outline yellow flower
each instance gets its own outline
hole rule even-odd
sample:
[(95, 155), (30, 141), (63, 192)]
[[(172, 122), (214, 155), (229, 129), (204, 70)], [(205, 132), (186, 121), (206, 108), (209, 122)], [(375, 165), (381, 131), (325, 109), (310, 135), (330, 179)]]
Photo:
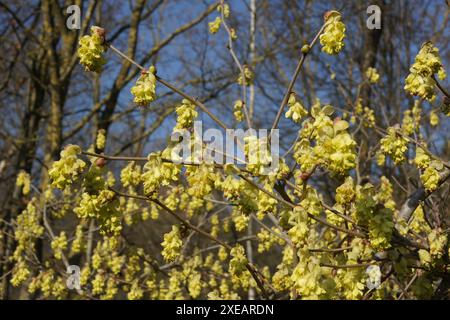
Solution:
[(183, 99), (182, 104), (178, 107), (176, 109), (177, 117), (177, 123), (175, 128), (178, 129), (183, 129), (192, 127), (194, 121), (198, 114), (196, 110), (195, 111), (195, 106), (191, 101), (187, 99)]
[(172, 225), (172, 230), (164, 235), (164, 240), (161, 245), (162, 245), (163, 249), (161, 253), (166, 261), (168, 262), (172, 262), (176, 260), (176, 258), (180, 256), (182, 244), (183, 244), (181, 238), (180, 233), (180, 229), (177, 225)]
[(91, 28), (91, 35), (86, 35), (81, 38), (79, 42), (80, 47), (79, 47), (77, 52), (80, 59), (80, 63), (85, 66), (86, 70), (99, 73), (101, 72), (106, 61), (103, 56), (103, 55), (106, 50), (104, 35), (104, 29), (99, 27), (93, 26)]
[(296, 100), (296, 96), (295, 93), (291, 93), (289, 97), (288, 104), (289, 109), (288, 110), (285, 114), (286, 119), (287, 118), (291, 118), (293, 121), (298, 123), (304, 117), (308, 114), (308, 111), (304, 108), (300, 102)]
[[(247, 86), (252, 84), (254, 79), (254, 75), (250, 68), (246, 65), (243, 66), (245, 85), (247, 85)], [(240, 86), (241, 84), (242, 86), (243, 82), (242, 72), (240, 72), (237, 82)]]
[(243, 105), (243, 101), (241, 100), (236, 100), (234, 106), (234, 113), (233, 113), (236, 120), (236, 121), (240, 122), (244, 120)]
[(333, 55), (337, 54), (341, 51), (344, 46), (343, 40), (345, 37), (345, 33), (346, 29), (345, 25), (341, 20), (341, 14), (336, 11), (328, 11), (325, 16), (326, 24), (324, 31), (320, 36), (320, 42), (322, 46), (322, 51), (328, 54)]
[(431, 126), (435, 127), (436, 126), (439, 124), (439, 117), (435, 110), (432, 110), (430, 113), (430, 122)]
[(134, 102), (140, 106), (146, 106), (150, 103), (156, 99), (156, 82), (155, 69), (152, 65), (148, 71), (142, 72), (141, 76), (137, 81), (135, 85), (131, 88), (131, 92), (134, 97)]
[(106, 135), (105, 137), (106, 132), (104, 129), (100, 129), (97, 134), (96, 141), (96, 148), (100, 150), (103, 150), (105, 147), (106, 139)]
[(396, 132), (396, 129), (393, 127), (389, 127), (387, 130), (387, 135), (380, 140), (381, 146), (381, 151), (385, 154), (391, 157), (395, 164), (399, 164), (403, 162), (406, 158), (405, 153), (408, 149), (408, 141)]
[(380, 76), (375, 68), (370, 67), (366, 70), (365, 74), (369, 82), (373, 84), (378, 82), (380, 77)]
[(60, 160), (54, 162), (50, 170), (49, 171), (49, 175), (52, 181), (51, 185), (62, 190), (75, 181), (83, 171), (87, 164), (82, 160), (77, 158), (81, 151), (80, 147), (76, 145), (68, 145), (62, 150), (60, 154), (61, 156)]
[(426, 168), (422, 175), (420, 177), (423, 184), (426, 190), (431, 192), (437, 189), (440, 178), (439, 172), (438, 171), (435, 167), (430, 165), (430, 166)]
[(222, 21), (220, 17), (215, 17), (217, 18), (213, 21), (208, 23), (209, 28), (209, 32), (212, 34), (214, 34), (218, 32), (220, 28), (221, 23)]
[(441, 59), (439, 55), (439, 50), (433, 46), (432, 42), (429, 41), (424, 43), (416, 57), (414, 63), (410, 69), (410, 73), (406, 79), (404, 89), (412, 95), (419, 96), (429, 101), (433, 101), (435, 98), (435, 88), (434, 90), (435, 82), (432, 77), (436, 72), (440, 78), (445, 78), (445, 71), (442, 65)]
[(31, 185), (30, 176), (28, 173), (22, 170), (19, 173), (16, 180), (16, 186), (18, 187), (22, 187), (22, 193), (25, 195), (29, 194)]
[(54, 253), (55, 258), (59, 260), (62, 258), (63, 251), (66, 249), (67, 249), (67, 237), (64, 231), (62, 231), (59, 236), (55, 237), (51, 243), (51, 247)]
[(228, 18), (230, 14), (230, 9), (229, 5), (225, 3), (223, 6), (221, 5), (218, 6), (217, 9), (218, 12), (221, 12), (223, 8), (223, 13), (225, 18)]
[(354, 183), (353, 179), (351, 176), (347, 177), (344, 183), (336, 189), (336, 194), (335, 198), (337, 203), (343, 205), (349, 204), (354, 198), (356, 193), (355, 194)]

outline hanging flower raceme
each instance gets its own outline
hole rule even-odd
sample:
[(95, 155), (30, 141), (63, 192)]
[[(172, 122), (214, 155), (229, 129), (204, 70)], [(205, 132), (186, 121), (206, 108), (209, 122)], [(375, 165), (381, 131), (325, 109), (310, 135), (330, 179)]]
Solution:
[(79, 47), (77, 52), (80, 59), (80, 63), (88, 70), (92, 72), (101, 72), (106, 61), (103, 56), (107, 48), (105, 44), (105, 33), (104, 29), (96, 26), (91, 26), (91, 35), (86, 35), (81, 38), (79, 42)]
[(228, 4), (224, 3), (223, 5), (219, 5), (217, 8), (218, 13), (219, 12), (222, 12), (223, 9), (223, 14), (225, 18), (228, 18), (230, 14), (230, 8)]
[(59, 260), (61, 260), (62, 259), (63, 251), (67, 249), (67, 237), (64, 231), (62, 231), (59, 236), (57, 236), (52, 240), (51, 245), (52, 251), (53, 249), (54, 257)]
[(180, 256), (182, 245), (183, 244), (181, 239), (180, 230), (179, 226), (173, 225), (172, 230), (164, 235), (164, 240), (161, 245), (163, 246), (162, 254), (164, 258), (167, 262), (172, 262), (176, 260), (176, 258)]
[(368, 81), (372, 84), (378, 83), (380, 76), (375, 68), (371, 67), (370, 67), (366, 70), (365, 75)]
[(441, 163), (437, 161), (432, 161), (429, 167), (428, 167), (424, 170), (423, 174), (420, 175), (421, 180), (424, 186), (427, 191), (431, 192), (437, 189), (439, 183), (440, 177), (439, 172), (443, 167), (442, 163)]
[(177, 118), (177, 123), (175, 128), (178, 129), (184, 129), (191, 128), (195, 119), (198, 115), (198, 113), (195, 109), (195, 105), (189, 100), (188, 99), (184, 99), (183, 98), (182, 103), (179, 107), (176, 108)]
[(342, 205), (346, 205), (350, 204), (353, 200), (356, 194), (354, 184), (353, 178), (350, 176), (346, 178), (345, 182), (336, 189), (336, 194), (335, 199), (337, 203)]
[(25, 195), (29, 194), (31, 186), (30, 175), (26, 172), (22, 170), (19, 173), (16, 180), (16, 186), (22, 189), (22, 193)]
[(341, 14), (336, 11), (330, 11), (325, 14), (326, 27), (325, 25), (324, 31), (320, 36), (320, 42), (322, 46), (322, 51), (328, 54), (333, 55), (337, 54), (341, 51), (344, 46), (343, 40), (345, 37), (345, 33), (346, 29), (345, 25), (341, 20)]
[(236, 120), (236, 121), (240, 122), (244, 120), (243, 105), (244, 107), (243, 101), (241, 100), (236, 100), (234, 106), (234, 111), (233, 113)]
[(86, 163), (82, 160), (77, 157), (81, 152), (80, 146), (74, 145), (68, 145), (60, 152), (61, 156), (60, 160), (54, 162), (50, 170), (49, 171), (49, 175), (52, 181), (51, 185), (62, 190), (75, 181), (83, 171), (86, 167)]
[[(252, 84), (254, 79), (254, 75), (251, 69), (246, 65), (243, 66), (243, 71), (245, 83), (247, 86)], [(237, 80), (237, 81), (239, 85), (243, 85), (243, 81), (242, 72), (240, 72), (239, 76)]]
[(162, 161), (161, 155), (166, 157), (170, 159), (171, 149), (165, 149), (162, 154), (153, 153), (148, 156), (149, 161), (144, 165), (144, 171), (141, 178), (143, 182), (144, 188), (144, 193), (148, 196), (154, 196), (157, 192), (160, 186), (166, 186), (173, 182), (178, 180), (178, 175), (180, 171), (180, 166), (172, 163)]
[(286, 118), (290, 118), (295, 122), (297, 123), (304, 117), (308, 114), (308, 112), (299, 101), (296, 100), (296, 96), (295, 93), (291, 93), (288, 100), (288, 106), (289, 108), (285, 115)]
[[(337, 118), (333, 121), (330, 117), (334, 111), (332, 106), (328, 105), (321, 108), (319, 100), (311, 107), (311, 114), (313, 121), (306, 120), (303, 125), (299, 135), (304, 138), (296, 143), (294, 157), (303, 172), (309, 172), (315, 167), (319, 165), (338, 175), (342, 175), (346, 173), (351, 169), (355, 167), (356, 155), (356, 143), (347, 130), (349, 126), (348, 122)], [(315, 142), (314, 146), (311, 144)]]
[(416, 57), (414, 64), (410, 67), (410, 72), (405, 81), (404, 89), (412, 95), (420, 97), (429, 101), (433, 101), (435, 98), (435, 82), (433, 77), (436, 72), (440, 80), (447, 78), (442, 64), (438, 49), (433, 46), (432, 42), (429, 41), (424, 43)]
[(396, 128), (390, 126), (387, 130), (387, 135), (380, 140), (381, 146), (381, 151), (385, 154), (391, 157), (395, 164), (399, 164), (406, 160), (405, 152), (408, 150), (408, 141), (397, 132)]
[(209, 32), (212, 34), (214, 34), (218, 32), (220, 28), (222, 21), (220, 17), (216, 17), (216, 19), (215, 20), (208, 23), (209, 28)]
[(246, 265), (248, 261), (245, 255), (245, 251), (243, 247), (239, 244), (234, 247), (231, 250), (230, 254), (232, 258), (230, 259), (229, 270), (230, 274), (233, 276), (239, 277), (242, 273), (246, 271)]
[(103, 190), (96, 194), (90, 194), (86, 192), (82, 194), (82, 198), (78, 206), (73, 210), (80, 219), (95, 218), (99, 221), (101, 234), (112, 233), (116, 234), (122, 230), (121, 221), (121, 215), (118, 209), (118, 200), (113, 191), (107, 190)]
[(439, 184), (440, 177), (440, 173), (444, 168), (444, 167), (441, 161), (433, 160), (431, 158), (425, 151), (423, 148), (417, 147), (416, 150), (416, 154), (414, 162), (419, 169), (423, 170), (420, 178), (426, 190), (430, 192), (436, 190)]
[(148, 71), (142, 71), (140, 78), (136, 82), (135, 86), (131, 87), (131, 92), (134, 97), (134, 101), (137, 105), (145, 107), (146, 106), (156, 99), (156, 78), (155, 74), (156, 70), (154, 66), (151, 66)]

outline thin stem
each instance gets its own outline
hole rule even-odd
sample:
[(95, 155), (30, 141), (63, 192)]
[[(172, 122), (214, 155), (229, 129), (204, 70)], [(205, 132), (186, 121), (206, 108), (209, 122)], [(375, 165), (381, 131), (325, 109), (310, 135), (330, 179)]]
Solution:
[(309, 45), (310, 48), (307, 52), (303, 53), (297, 65), (296, 69), (290, 82), (286, 90), (285, 94), (283, 98), (277, 114), (272, 126), (272, 130), (276, 128), (277, 127), (279, 122), (285, 105), (286, 105), (290, 95), (292, 91), (299, 74), (303, 64), (307, 56), (317, 41), (320, 35), (323, 31), (326, 25), (326, 23), (324, 23), (312, 41)]
[(243, 109), (247, 124), (249, 128), (252, 128), (251, 120), (249, 114), (247, 107), (247, 102), (246, 95), (247, 91), (245, 77), (245, 70), (234, 51), (233, 46), (233, 42), (232, 33), (226, 21), (224, 14), (224, 1), (220, 0), (220, 5), (222, 9), (221, 12), (221, 17), (223, 25), (228, 35), (228, 49), (235, 63), (238, 67), (240, 71), (242, 79), (242, 86), (241, 84), (243, 99)]
[(434, 74), (432, 77), (436, 84), (436, 85), (441, 92), (448, 98), (450, 98), (450, 94), (445, 90), (435, 77)]

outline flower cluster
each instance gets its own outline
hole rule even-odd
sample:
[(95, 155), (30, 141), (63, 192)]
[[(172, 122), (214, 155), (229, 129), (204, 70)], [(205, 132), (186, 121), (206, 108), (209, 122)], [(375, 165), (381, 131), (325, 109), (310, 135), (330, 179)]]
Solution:
[(356, 194), (353, 178), (350, 176), (346, 178), (344, 183), (337, 188), (336, 191), (335, 199), (337, 203), (342, 205), (346, 205), (352, 202)]
[(26, 172), (22, 170), (19, 173), (16, 180), (16, 186), (20, 188), (21, 188), (22, 192), (24, 195), (28, 195), (30, 191), (31, 186), (30, 175)]
[(125, 187), (133, 186), (137, 186), (141, 181), (141, 167), (137, 165), (132, 161), (132, 162), (128, 163), (122, 170), (120, 174), (121, 184)]
[(417, 147), (416, 150), (416, 155), (414, 161), (418, 168), (423, 171), (420, 178), (426, 190), (430, 192), (436, 190), (439, 184), (440, 178), (440, 172), (444, 167), (441, 161), (436, 160), (432, 160), (430, 156), (425, 152), (423, 148)]
[(325, 14), (326, 25), (323, 34), (320, 35), (320, 42), (322, 46), (322, 51), (330, 55), (334, 55), (340, 52), (344, 46), (344, 41), (346, 28), (344, 23), (341, 20), (341, 14), (336, 11), (330, 11)]
[(291, 118), (293, 121), (298, 123), (304, 117), (308, 114), (308, 111), (304, 108), (300, 102), (296, 100), (296, 96), (295, 93), (291, 93), (288, 100), (288, 106), (289, 108), (285, 115), (286, 118)]
[(106, 142), (106, 132), (104, 129), (100, 129), (97, 133), (96, 142), (96, 148), (99, 150), (104, 150)]
[(244, 107), (244, 105), (242, 100), (236, 100), (234, 104), (233, 113), (236, 120), (236, 121), (240, 122), (244, 120), (243, 105)]
[(175, 127), (177, 129), (184, 129), (191, 128), (195, 119), (198, 115), (197, 111), (195, 110), (195, 106), (192, 102), (187, 99), (183, 99), (182, 104), (178, 107), (176, 108), (177, 118), (177, 123)]
[(433, 46), (432, 42), (425, 42), (416, 57), (414, 62), (410, 69), (410, 74), (406, 77), (404, 89), (412, 95), (419, 96), (424, 99), (431, 101), (435, 100), (435, 92), (434, 88), (435, 84), (433, 77), (436, 72), (441, 80), (445, 79), (446, 75), (439, 54), (439, 50)]
[(439, 161), (432, 161), (430, 164), (424, 171), (420, 176), (422, 182), (426, 190), (430, 192), (436, 190), (439, 184), (440, 178), (439, 170), (443, 170), (443, 164)]
[(90, 194), (86, 192), (82, 194), (82, 198), (78, 206), (74, 210), (78, 217), (85, 219), (90, 217), (98, 219), (100, 223), (102, 233), (118, 233), (122, 229), (121, 224), (120, 213), (118, 210), (118, 200), (113, 191), (107, 190), (101, 190), (98, 195), (96, 194)]
[[(177, 181), (180, 170), (179, 165), (163, 161), (161, 154), (157, 153), (153, 153), (148, 156), (148, 162), (144, 166), (144, 171), (141, 178), (143, 182), (144, 188), (144, 193), (149, 196), (154, 195), (158, 190), (160, 186), (166, 186), (170, 184), (170, 182)], [(168, 148), (163, 154), (171, 152)]]
[(140, 76), (135, 85), (131, 88), (131, 92), (134, 97), (134, 101), (137, 105), (145, 107), (146, 106), (156, 99), (156, 79), (155, 72), (156, 70), (154, 66), (151, 66), (148, 71), (143, 71)]
[(231, 249), (230, 255), (231, 257), (229, 265), (229, 271), (232, 276), (240, 277), (241, 274), (246, 271), (246, 266), (248, 262), (246, 257), (244, 248), (240, 245), (237, 245)]
[(228, 18), (230, 14), (230, 8), (228, 4), (224, 3), (223, 5), (219, 5), (217, 8), (218, 13), (223, 11), (223, 14), (225, 18)]
[(389, 248), (391, 245), (391, 241), (394, 224), (393, 219), (393, 211), (384, 204), (385, 200), (380, 195), (375, 193), (375, 188), (369, 183), (362, 186), (358, 186), (355, 202), (355, 209), (352, 213), (359, 225), (368, 227), (371, 246), (380, 250)]
[(106, 61), (103, 56), (106, 50), (104, 29), (92, 25), (91, 30), (91, 35), (86, 35), (81, 38), (79, 42), (79, 47), (77, 52), (80, 59), (80, 63), (88, 70), (92, 72), (101, 72)]
[(259, 138), (255, 135), (249, 135), (244, 138), (245, 145), (244, 150), (247, 161), (246, 169), (250, 171), (256, 175), (260, 175), (265, 174), (271, 163), (272, 159), (271, 153), (268, 145), (267, 138), (263, 137)]
[(164, 240), (161, 245), (162, 245), (163, 249), (161, 253), (164, 258), (167, 262), (172, 262), (176, 260), (180, 255), (181, 248), (183, 243), (182, 242), (180, 232), (180, 227), (173, 224), (172, 230), (164, 235)]
[(62, 231), (59, 236), (55, 237), (52, 241), (51, 243), (51, 247), (53, 251), (54, 257), (59, 260), (62, 258), (63, 251), (67, 249), (67, 237), (64, 231)]
[(216, 17), (215, 20), (208, 23), (209, 28), (209, 32), (212, 34), (214, 34), (218, 32), (220, 28), (222, 21), (220, 17)]
[(368, 81), (372, 84), (378, 83), (380, 76), (375, 68), (371, 67), (370, 67), (366, 70), (365, 75)]
[(356, 155), (355, 149), (356, 143), (347, 131), (349, 124), (345, 121), (338, 118), (331, 120), (330, 116), (333, 112), (332, 106), (324, 106), (322, 109), (318, 103), (312, 107), (311, 114), (314, 120), (312, 124), (302, 128), (302, 131), (306, 129), (311, 137), (315, 139), (315, 145), (312, 147), (308, 138), (301, 139), (296, 145), (296, 152), (294, 156), (302, 171), (307, 172), (317, 165), (322, 165), (332, 172), (341, 175), (346, 173), (351, 169), (355, 167)]
[(394, 127), (389, 127), (387, 130), (387, 135), (380, 140), (381, 146), (381, 151), (385, 154), (391, 157), (395, 164), (399, 164), (405, 161), (406, 159), (405, 153), (408, 149), (408, 141), (402, 136), (397, 131)]
[(243, 82), (245, 81), (245, 85), (247, 86), (252, 84), (254, 79), (254, 75), (251, 69), (246, 65), (244, 65), (243, 68), (244, 79), (242, 76), (242, 72), (240, 72), (237, 82), (239, 85), (243, 85), (244, 84)]
[(432, 230), (428, 236), (428, 240), (430, 247), (430, 254), (434, 257), (438, 259), (442, 258), (442, 257), (445, 253), (445, 249), (448, 245), (448, 237), (446, 233), (441, 230)]
[(81, 224), (76, 227), (75, 235), (71, 245), (71, 254), (76, 254), (81, 252), (84, 248), (84, 238), (83, 227)]
[(52, 166), (49, 171), (49, 175), (52, 180), (51, 184), (52, 186), (62, 190), (73, 183), (76, 180), (86, 167), (86, 163), (82, 160), (77, 157), (81, 152), (80, 146), (74, 145), (68, 145), (62, 150), (60, 154), (61, 156), (60, 160), (54, 162)]

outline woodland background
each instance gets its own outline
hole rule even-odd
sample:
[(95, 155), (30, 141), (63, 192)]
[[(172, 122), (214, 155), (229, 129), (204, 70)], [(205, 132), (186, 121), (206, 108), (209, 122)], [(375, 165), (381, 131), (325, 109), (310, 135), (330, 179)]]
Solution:
[[(175, 122), (174, 109), (181, 98), (161, 87), (158, 88), (158, 98), (148, 109), (135, 106), (129, 91), (140, 71), (129, 63), (108, 52), (106, 70), (100, 75), (86, 73), (78, 63), (76, 52), (80, 35), (87, 34), (91, 25), (102, 26), (106, 31), (106, 39), (142, 65), (156, 65), (160, 76), (201, 100), (226, 124), (233, 126), (232, 107), (241, 91), (235, 80), (239, 73), (226, 47), (227, 38), (224, 33), (208, 34), (208, 24), (216, 16), (215, 1), (156, 0), (116, 1), (105, 0), (89, 1), (18, 1), (0, 0), (0, 7), (0, 184), (0, 227), (3, 234), (0, 249), (0, 261), (3, 298), (31, 298), (26, 291), (12, 288), (8, 283), (8, 224), (25, 208), (26, 203), (15, 183), (18, 172), (24, 170), (31, 175), (33, 185), (42, 191), (49, 182), (48, 167), (66, 144), (77, 144), (87, 149), (94, 141), (99, 128), (107, 131), (106, 155), (146, 156), (150, 151), (163, 148)], [(233, 13), (230, 20), (237, 31), (238, 39), (234, 45), (240, 59), (252, 67), (255, 74), (254, 84), (249, 88), (249, 108), (255, 127), (266, 128), (270, 127), (299, 56), (300, 48), (313, 37), (323, 22), (323, 13), (331, 9), (339, 10), (348, 29), (344, 49), (338, 57), (319, 55), (317, 47), (306, 61), (295, 88), (306, 105), (312, 105), (316, 97), (344, 112), (352, 110), (355, 92), (364, 70), (375, 66), (382, 77), (377, 87), (363, 87), (361, 94), (364, 104), (375, 110), (377, 125), (384, 128), (401, 122), (403, 111), (413, 104), (413, 98), (403, 91), (404, 79), (422, 43), (430, 39), (439, 48), (444, 66), (450, 67), (450, 35), (448, 7), (445, 1), (391, 1), (387, 0), (351, 1), (229, 0)], [(407, 163), (399, 167), (387, 166), (382, 169), (368, 164), (380, 139), (362, 125), (357, 134), (362, 142), (359, 146), (358, 179), (370, 181), (384, 174), (394, 182), (394, 196), (400, 204), (418, 188), (417, 169)], [(167, 229), (171, 219), (162, 219), (135, 225), (123, 231), (126, 237), (149, 252), (160, 252), (161, 230)], [(431, 127), (423, 127), (430, 150), (444, 159), (450, 159), (450, 121), (441, 114), (441, 128), (433, 131)], [(82, 30), (67, 30), (65, 7), (77, 3), (82, 9)], [(376, 3), (382, 10), (382, 27), (379, 31), (366, 29), (367, 7)], [(280, 124), (282, 151), (288, 150), (298, 132), (285, 118)], [(331, 197), (339, 182), (319, 172), (314, 182), (325, 197)], [(439, 206), (449, 218), (449, 188), (447, 184), (430, 206)], [(434, 103), (424, 105), (425, 112), (439, 108), (440, 102), (438, 98)], [(70, 225), (71, 221), (52, 219), (53, 226)], [(198, 117), (212, 127), (216, 126), (205, 114)], [(48, 248), (40, 242), (39, 253), (44, 256)], [(259, 259), (271, 265), (270, 255), (266, 254)], [(118, 164), (110, 162), (110, 169)]]

